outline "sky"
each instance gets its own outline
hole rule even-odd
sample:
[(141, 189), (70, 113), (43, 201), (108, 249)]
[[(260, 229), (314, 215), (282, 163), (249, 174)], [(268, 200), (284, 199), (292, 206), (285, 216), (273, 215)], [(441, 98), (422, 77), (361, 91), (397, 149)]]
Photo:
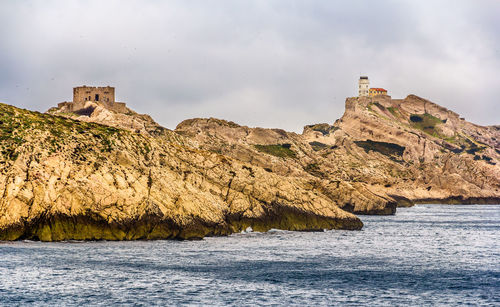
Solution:
[(401, 0), (302, 1), (286, 0), (198, 0), (161, 1), (157, 0), (75, 1), (71, 0), (19, 1), (0, 0), (0, 101), (19, 107), (43, 112), (63, 101), (71, 101), (73, 86), (115, 86), (117, 101), (124, 101), (134, 111), (150, 114), (159, 124), (172, 129), (184, 119), (199, 117), (215, 117), (254, 127), (280, 128), (301, 133), (304, 125), (319, 123), (332, 123), (344, 113), (345, 97), (357, 96), (357, 83), (360, 75), (369, 75), (371, 87), (384, 87), (393, 98), (403, 98), (410, 94), (421, 96), (456, 112), (468, 120), (481, 125), (500, 125), (500, 0), (435, 0), (431, 1)]

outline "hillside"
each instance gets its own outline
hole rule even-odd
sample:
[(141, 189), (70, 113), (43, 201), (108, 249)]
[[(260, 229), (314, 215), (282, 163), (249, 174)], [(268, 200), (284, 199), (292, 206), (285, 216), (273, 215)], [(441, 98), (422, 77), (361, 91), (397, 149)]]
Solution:
[[(197, 141), (200, 147), (227, 155), (239, 160), (263, 167), (281, 175), (296, 177), (315, 176), (320, 182), (317, 188), (343, 208), (357, 214), (382, 214), (391, 212), (391, 201), (403, 206), (426, 202), (453, 203), (500, 203), (500, 130), (497, 126), (483, 127), (469, 123), (455, 113), (412, 94), (404, 99), (392, 99), (388, 96), (378, 96), (374, 98), (347, 98), (345, 114), (333, 124), (318, 124), (306, 126), (302, 135), (275, 129), (251, 128), (215, 119), (197, 119), (187, 120), (179, 124), (176, 131)], [(372, 199), (367, 202), (353, 201), (349, 196), (359, 193)], [(344, 193), (339, 194), (337, 188), (341, 186)], [(352, 193), (345, 191), (351, 189)]]
[(129, 109), (118, 113), (91, 102), (85, 114), (72, 113), (62, 108), (54, 108), (43, 114), (0, 104), (0, 214), (0, 240), (32, 239), (46, 241), (76, 239), (130, 240), (135, 239), (190, 239), (213, 235), (225, 235), (251, 228), (262, 232), (272, 228), (293, 230), (360, 229), (363, 223), (353, 214), (395, 214), (397, 206), (410, 206), (416, 203), (500, 203), (500, 130), (499, 126), (483, 127), (467, 122), (457, 114), (427, 100), (411, 95), (404, 99), (391, 99), (388, 95), (369, 98), (347, 98), (345, 114), (333, 124), (307, 125), (301, 135), (278, 129), (250, 128), (220, 119), (191, 119), (181, 122), (174, 131), (161, 127), (150, 116), (138, 114)]
[(75, 239), (104, 239), (108, 240), (176, 238), (182, 239), (199, 238), (209, 235), (222, 235), (240, 231), (250, 227), (261, 232), (273, 228), (295, 230), (360, 229), (363, 225), (357, 217), (338, 208), (327, 198), (315, 192), (310, 182), (301, 178), (285, 178), (249, 164), (242, 163), (215, 153), (191, 148), (184, 145), (184, 138), (166, 129), (160, 137), (153, 137), (117, 128), (18, 109), (4, 104), (0, 104), (0, 191), (3, 196), (0, 201), (0, 240), (37, 239), (45, 241)]
[(457, 114), (438, 105), (412, 94), (404, 99), (392, 99), (386, 95), (373, 98), (347, 98), (345, 115), (333, 125), (339, 130), (333, 136), (335, 145), (351, 141), (364, 151), (355, 151), (366, 164), (371, 166), (360, 171), (360, 176), (377, 190), (381, 190), (390, 195), (408, 198), (415, 202), (464, 203), (500, 203), (500, 130), (496, 127), (483, 127), (467, 122)]

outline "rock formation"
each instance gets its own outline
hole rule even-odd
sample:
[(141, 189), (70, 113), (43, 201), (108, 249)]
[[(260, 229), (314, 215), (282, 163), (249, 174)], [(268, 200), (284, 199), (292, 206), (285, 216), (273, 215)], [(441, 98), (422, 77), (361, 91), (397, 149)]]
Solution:
[(251, 227), (256, 230), (263, 231), (273, 228), (296, 230), (348, 229), (360, 229), (363, 225), (357, 217), (336, 207), (328, 198), (314, 190), (313, 184), (303, 178), (287, 178), (215, 153), (196, 149), (184, 144), (184, 138), (165, 129), (160, 137), (154, 137), (108, 126), (23, 110), (0, 104), (1, 142), (0, 171), (0, 240), (35, 239), (46, 241), (72, 239), (104, 239), (108, 240), (174, 238), (184, 239), (227, 234)]
[(72, 239), (85, 240), (104, 239), (109, 240), (175, 238), (184, 239), (201, 238), (208, 235), (225, 235), (251, 227), (259, 232), (274, 228), (293, 230), (360, 229), (363, 223), (353, 214), (394, 214), (397, 206), (410, 206), (417, 202), (466, 203), (500, 203), (500, 130), (499, 126), (483, 127), (466, 122), (455, 113), (412, 94), (404, 99), (392, 99), (387, 96), (347, 98), (345, 115), (333, 124), (318, 124), (306, 126), (302, 135), (278, 129), (249, 128), (232, 122), (212, 118), (184, 120), (174, 131), (163, 128), (147, 115), (140, 115), (128, 109), (124, 112), (117, 112), (89, 100), (85, 115), (72, 112), (63, 104), (42, 114), (0, 104), (0, 210), (0, 240), (37, 239), (46, 241)]
[(345, 115), (333, 125), (338, 129), (332, 134), (330, 139), (317, 133), (306, 132), (305, 136), (310, 141), (318, 139), (338, 147), (338, 154), (350, 147), (356, 148), (350, 156), (357, 156), (364, 166), (356, 169), (355, 175), (371, 186), (373, 191), (385, 193), (399, 199), (404, 197), (416, 202), (463, 203), (500, 203), (500, 130), (496, 127), (484, 127), (472, 124), (459, 117), (459, 115), (438, 105), (412, 94), (404, 99), (392, 99), (387, 96), (378, 96), (371, 98), (347, 98)]
[(329, 198), (341, 208), (359, 214), (385, 214), (394, 212), (394, 204), (409, 206), (416, 202), (463, 203), (500, 203), (500, 130), (498, 126), (484, 127), (472, 124), (462, 119), (455, 113), (424, 99), (411, 95), (404, 99), (392, 99), (388, 96), (382, 95), (373, 97), (348, 98), (344, 115), (332, 125), (320, 124), (306, 126), (301, 136), (278, 129), (248, 128), (229, 122), (213, 119), (198, 119), (186, 120), (177, 126), (176, 131), (195, 140), (201, 148), (217, 152), (264, 168), (284, 176), (305, 178), (316, 177), (316, 188)]
[(50, 108), (47, 112), (49, 114), (56, 115), (80, 121), (97, 123), (127, 130), (151, 136), (161, 134), (165, 129), (156, 123), (149, 115), (143, 114), (138, 114), (124, 105), (121, 107), (125, 110), (122, 112), (118, 112), (108, 108), (105, 104), (93, 101), (86, 101), (84, 105), (79, 110), (74, 111), (72, 107), (72, 103), (61, 103), (59, 107)]

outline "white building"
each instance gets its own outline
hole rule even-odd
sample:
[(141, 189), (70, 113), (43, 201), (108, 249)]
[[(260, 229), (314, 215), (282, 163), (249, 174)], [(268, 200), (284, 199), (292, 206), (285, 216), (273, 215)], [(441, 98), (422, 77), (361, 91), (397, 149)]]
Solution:
[(361, 76), (359, 80), (359, 97), (365, 97), (369, 96), (369, 81), (367, 76)]

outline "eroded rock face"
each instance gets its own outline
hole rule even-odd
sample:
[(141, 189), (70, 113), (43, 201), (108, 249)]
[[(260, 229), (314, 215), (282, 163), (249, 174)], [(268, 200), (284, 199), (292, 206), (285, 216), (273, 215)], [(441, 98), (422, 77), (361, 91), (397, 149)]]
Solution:
[(363, 149), (354, 151), (364, 162), (362, 181), (369, 183), (377, 191), (382, 191), (387, 194), (410, 199), (417, 202), (482, 203), (498, 203), (500, 192), (500, 145), (498, 141), (500, 137), (500, 131), (494, 127), (484, 127), (472, 124), (462, 119), (455, 113), (420, 97), (411, 95), (404, 99), (392, 99), (386, 95), (372, 98), (351, 98), (346, 100), (346, 113), (334, 125), (339, 129), (334, 134), (334, 145), (351, 141)]
[[(321, 153), (302, 136), (279, 129), (250, 128), (225, 121), (211, 118), (209, 119), (192, 119), (181, 122), (177, 127), (175, 131), (194, 140), (201, 148), (219, 153), (263, 168), (269, 172), (292, 178), (306, 178), (313, 183), (314, 189), (328, 198), (338, 207), (351, 212), (361, 214), (395, 214), (396, 200), (383, 193), (374, 193), (363, 183), (356, 180), (350, 176), (347, 160), (334, 153), (335, 146), (329, 145), (321, 148)], [(323, 155), (332, 154), (337, 160)]]
[(133, 112), (117, 113), (90, 102), (84, 114), (75, 114), (61, 108), (53, 108), (45, 115), (0, 104), (0, 194), (0, 240), (13, 240), (25, 238), (42, 240), (89, 239), (121, 240), (125, 239), (200, 238), (209, 235), (224, 235), (251, 227), (259, 232), (274, 228), (294, 230), (361, 229), (362, 223), (354, 214), (394, 214), (397, 206), (410, 206), (417, 202), (466, 203), (500, 203), (500, 130), (498, 126), (482, 127), (467, 122), (457, 114), (412, 94), (404, 99), (392, 99), (386, 96), (347, 99), (345, 114), (333, 124), (307, 125), (301, 135), (278, 129), (250, 128), (219, 119), (190, 119), (179, 124), (174, 132), (160, 126), (148, 116)]
[(72, 119), (85, 122), (92, 122), (123, 129), (150, 136), (157, 136), (162, 134), (167, 129), (162, 127), (153, 120), (150, 115), (143, 114), (139, 114), (124, 106), (125, 112), (116, 112), (107, 108), (106, 105), (99, 103), (99, 102), (87, 101), (82, 109), (75, 112), (74, 113), (69, 105), (63, 105), (60, 107), (54, 107), (47, 111), (48, 114), (55, 115)]
[(394, 212), (395, 204), (399, 206), (410, 206), (415, 202), (468, 203), (499, 203), (500, 197), (499, 144), (500, 136), (498, 127), (483, 127), (469, 123), (455, 113), (417, 96), (411, 95), (404, 99), (392, 99), (388, 96), (347, 98), (345, 114), (332, 125), (320, 124), (305, 126), (302, 136), (277, 129), (250, 128), (217, 119), (197, 119), (187, 120), (179, 124), (175, 131), (196, 141), (201, 148), (208, 149), (263, 168), (283, 176), (315, 179), (315, 188), (341, 208), (360, 214), (389, 214)]
[(250, 164), (241, 162), (218, 154), (185, 146), (183, 138), (165, 129), (159, 138), (106, 126), (28, 111), (0, 104), (1, 123), (0, 190), (3, 196), (0, 201), (0, 240), (37, 239), (46, 241), (72, 239), (93, 239), (120, 240), (124, 239), (199, 238), (209, 235), (224, 235), (251, 227), (262, 232), (271, 228), (295, 230), (360, 229), (363, 223), (355, 216), (335, 206), (330, 199), (316, 192), (308, 178), (286, 178)]

